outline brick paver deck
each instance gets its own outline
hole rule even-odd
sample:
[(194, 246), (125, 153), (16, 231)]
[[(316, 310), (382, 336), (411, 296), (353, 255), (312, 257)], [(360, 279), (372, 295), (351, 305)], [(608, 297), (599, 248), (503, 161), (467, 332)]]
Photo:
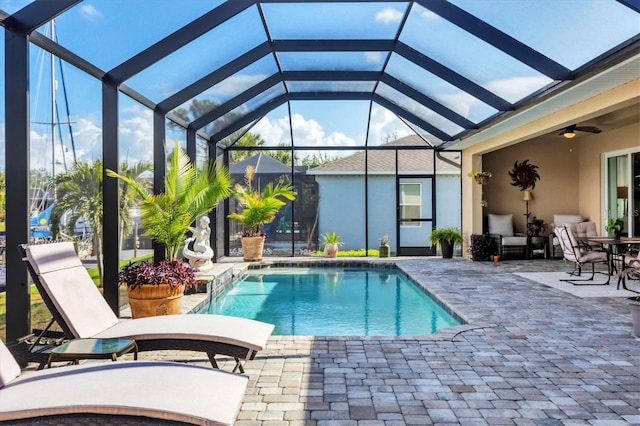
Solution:
[[(640, 425), (640, 339), (633, 337), (630, 314), (625, 298), (579, 298), (518, 276), (514, 272), (568, 270), (561, 260), (507, 261), (496, 264), (459, 259), (399, 259), (397, 264), (469, 320), (470, 324), (443, 331), (425, 338), (299, 337), (273, 336), (266, 351), (245, 365), (250, 381), (245, 400), (236, 422), (237, 426), (275, 426), (286, 425), (349, 426), (457, 424), (464, 425)], [(208, 364), (203, 354), (147, 353), (143, 357), (187, 359)], [(231, 361), (221, 363), (222, 368), (232, 369)]]

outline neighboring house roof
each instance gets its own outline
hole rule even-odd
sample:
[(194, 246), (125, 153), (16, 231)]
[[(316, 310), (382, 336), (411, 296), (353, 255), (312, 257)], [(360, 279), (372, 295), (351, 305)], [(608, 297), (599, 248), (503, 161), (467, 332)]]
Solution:
[[(431, 148), (423, 139), (416, 135), (411, 135), (383, 145), (381, 147), (405, 147), (405, 149), (398, 152), (398, 163), (399, 173), (409, 172), (414, 173), (434, 173), (434, 152)], [(348, 175), (364, 174), (365, 164), (365, 151), (360, 152), (314, 168), (309, 170), (306, 174), (321, 175)], [(380, 175), (385, 174), (395, 175), (396, 165), (395, 150), (378, 150), (370, 148), (367, 155), (368, 173)], [(436, 161), (437, 169), (435, 173), (440, 174), (460, 174), (460, 168), (445, 161)], [(459, 164), (460, 152), (445, 152), (442, 156)], [(424, 145), (425, 149), (406, 149), (406, 147), (415, 147)]]
[(253, 166), (257, 174), (291, 174), (291, 167), (263, 153), (261, 153), (245, 159), (230, 166), (230, 170), (231, 174), (244, 174), (246, 170), (247, 166)]

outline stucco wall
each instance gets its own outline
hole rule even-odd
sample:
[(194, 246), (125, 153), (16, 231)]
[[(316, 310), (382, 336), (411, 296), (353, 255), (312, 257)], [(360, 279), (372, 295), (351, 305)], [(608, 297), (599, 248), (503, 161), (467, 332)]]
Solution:
[(378, 239), (387, 233), (390, 238), (390, 245), (392, 252), (395, 252), (397, 241), (395, 217), (396, 197), (395, 178), (391, 176), (369, 176), (369, 248), (377, 248), (379, 244)]
[[(341, 249), (346, 250), (364, 248), (365, 244), (364, 238), (365, 232), (365, 193), (364, 176), (317, 176), (320, 198), (319, 207), (318, 230), (320, 235), (329, 232), (335, 232), (342, 237), (344, 244)], [(320, 241), (322, 250), (322, 241)]]
[(436, 221), (437, 227), (456, 227), (461, 228), (462, 203), (461, 198), (460, 175), (443, 175), (436, 178)]
[[(318, 175), (317, 179), (319, 187), (320, 201), (318, 227), (319, 233), (337, 232), (345, 243), (340, 249), (364, 249), (365, 228), (364, 193), (365, 189), (363, 177), (349, 176), (334, 176)], [(395, 175), (370, 175), (368, 183), (369, 195), (369, 216), (368, 220), (369, 234), (368, 248), (378, 248), (379, 238), (386, 234), (390, 236), (392, 253), (396, 251), (398, 240), (396, 233), (396, 186)], [(444, 175), (438, 177), (436, 181), (437, 202), (436, 219), (438, 227), (461, 226), (461, 196), (459, 175)], [(415, 232), (406, 236), (411, 239), (413, 233), (418, 239), (414, 241), (408, 239), (402, 243), (407, 246), (429, 246), (428, 237), (430, 233), (430, 228), (421, 233)], [(430, 188), (423, 188), (423, 197), (431, 198)], [(432, 213), (428, 211), (424, 216), (429, 217)], [(431, 209), (431, 202), (424, 208)]]
[(537, 165), (541, 177), (532, 192), (534, 199), (529, 204), (529, 211), (538, 218), (550, 224), (554, 214), (579, 214), (596, 222), (601, 230), (601, 159), (602, 153), (640, 145), (640, 124), (637, 123), (599, 134), (579, 133), (572, 141), (556, 135), (541, 137), (483, 155), (483, 168), (492, 172), (493, 176), (489, 183), (482, 187), (483, 198), (489, 203), (482, 213), (514, 214), (514, 225), (517, 232), (525, 232), (525, 203), (522, 199), (522, 192), (518, 187), (512, 186), (508, 172), (513, 169), (515, 161), (529, 160), (531, 164)]

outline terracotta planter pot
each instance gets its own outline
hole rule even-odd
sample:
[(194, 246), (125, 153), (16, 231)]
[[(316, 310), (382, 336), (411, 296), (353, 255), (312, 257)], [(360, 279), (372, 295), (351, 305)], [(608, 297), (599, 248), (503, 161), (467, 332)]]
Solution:
[(327, 257), (333, 258), (337, 257), (339, 249), (339, 248), (338, 244), (328, 243), (329, 244), (325, 244), (324, 252), (324, 256)]
[(127, 286), (127, 289), (132, 318), (139, 318), (162, 315), (181, 314), (181, 301), (184, 294), (185, 286), (184, 284), (177, 287), (172, 287), (168, 284), (159, 284), (157, 285), (145, 285), (139, 286), (133, 289)]
[(261, 261), (263, 257), (263, 253), (265, 238), (264, 236), (259, 236), (257, 237), (242, 237), (243, 259), (246, 261)]
[(494, 255), (493, 258), (493, 262), (496, 263), (500, 261), (500, 256), (498, 255)]

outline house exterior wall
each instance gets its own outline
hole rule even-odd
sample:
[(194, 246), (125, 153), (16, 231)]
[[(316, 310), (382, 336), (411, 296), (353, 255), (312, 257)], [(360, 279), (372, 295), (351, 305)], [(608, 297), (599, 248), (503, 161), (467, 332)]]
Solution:
[[(365, 244), (365, 188), (364, 175), (358, 176), (334, 176), (316, 175), (319, 191), (319, 204), (318, 229), (319, 235), (329, 232), (335, 232), (342, 237), (343, 245), (339, 248), (342, 250), (363, 249)], [(323, 249), (322, 240), (320, 240), (320, 249)]]
[[(365, 185), (363, 176), (337, 175), (319, 175), (315, 177), (318, 183), (320, 196), (318, 227), (319, 233), (335, 232), (341, 236), (344, 243), (342, 250), (357, 250), (365, 247)], [(377, 248), (381, 237), (388, 233), (392, 253), (396, 252), (398, 241), (396, 230), (396, 180), (394, 175), (368, 175), (368, 206), (369, 248)], [(461, 196), (459, 175), (440, 175), (436, 181), (436, 222), (439, 227), (454, 226), (461, 227)], [(422, 232), (408, 233), (402, 243), (406, 246), (430, 246), (429, 240), (430, 228)], [(422, 190), (424, 203), (423, 212), (425, 217), (431, 217), (431, 187)]]
[(462, 196), (460, 186), (460, 175), (438, 175), (436, 181), (436, 225), (438, 228), (447, 227), (456, 227), (461, 228), (462, 206)]
[(369, 238), (368, 243), (370, 248), (377, 248), (379, 245), (379, 238), (386, 234), (390, 237), (390, 244), (391, 252), (395, 254), (398, 240), (396, 232), (396, 184), (394, 176), (384, 175), (368, 175), (369, 197), (368, 212)]

